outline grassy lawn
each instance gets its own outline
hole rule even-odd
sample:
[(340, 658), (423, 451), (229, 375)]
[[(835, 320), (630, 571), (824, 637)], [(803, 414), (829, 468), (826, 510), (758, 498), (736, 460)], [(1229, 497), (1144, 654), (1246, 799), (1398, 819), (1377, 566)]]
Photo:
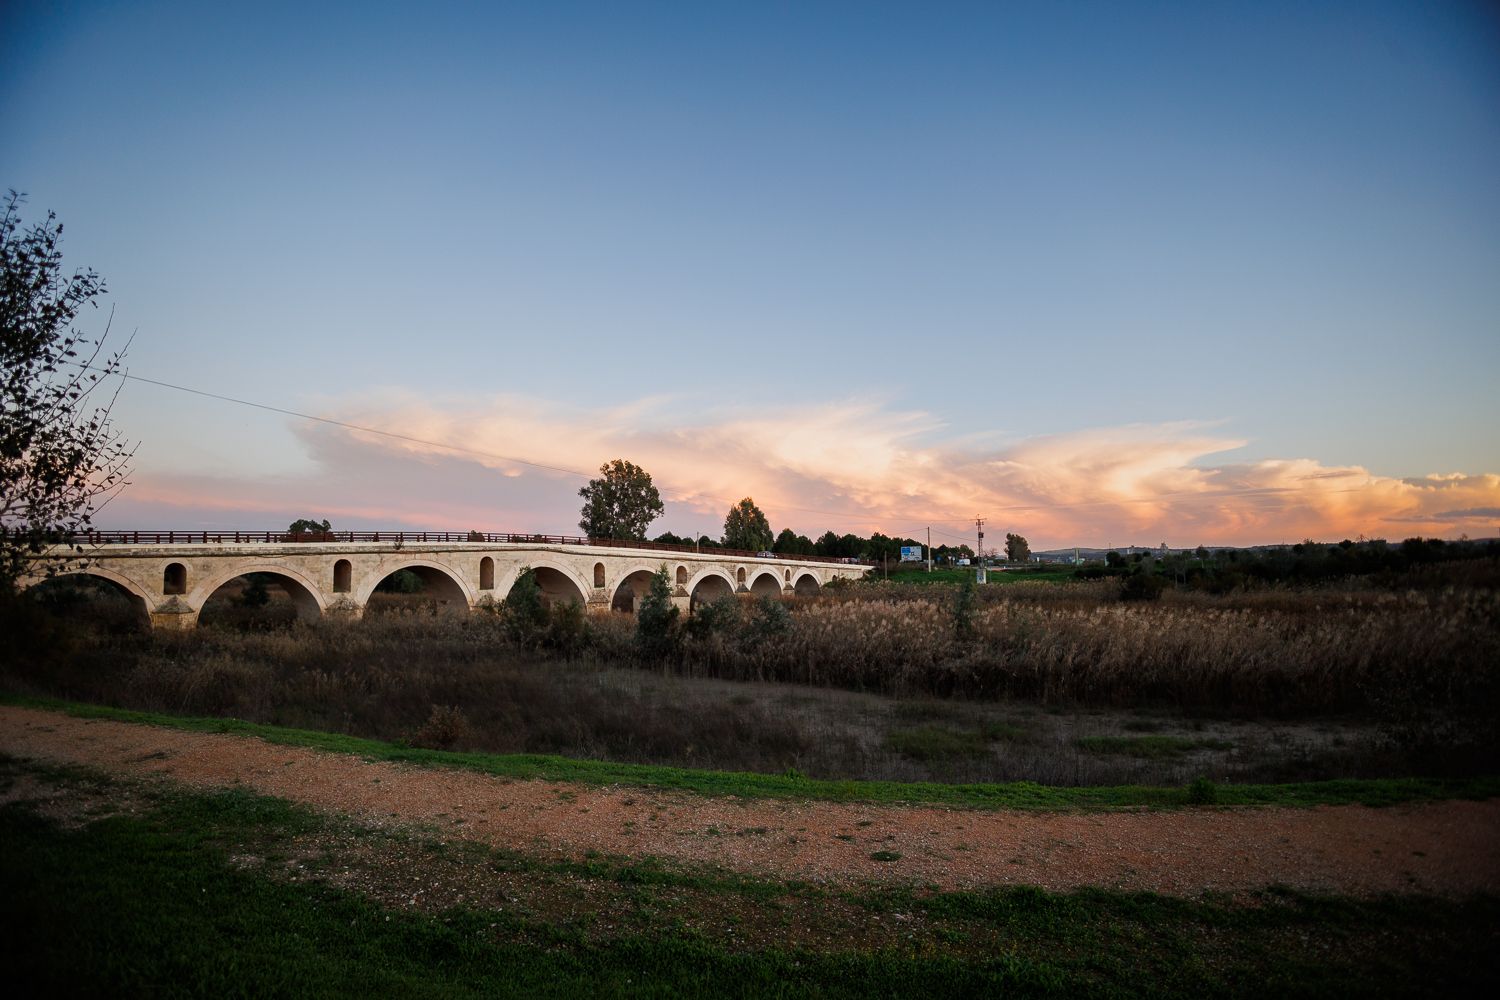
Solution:
[[(0, 702), (61, 711), (79, 718), (99, 718), (199, 732), (227, 733), (256, 737), (274, 743), (355, 755), (367, 759), (471, 770), (505, 777), (678, 789), (706, 795), (948, 805), (986, 809), (1049, 810), (1101, 810), (1135, 808), (1177, 808), (1204, 801), (1201, 790), (1194, 794), (1184, 787), (1114, 786), (1062, 787), (1023, 782), (1000, 784), (959, 784), (821, 780), (790, 773), (780, 775), (688, 769), (524, 754), (510, 755), (429, 750), (362, 738), (227, 719), (174, 716), (52, 700), (0, 695)], [(1214, 787), (1210, 800), (1218, 805), (1305, 806), (1354, 803), (1377, 806), (1436, 799), (1500, 797), (1500, 777), (1355, 779), (1283, 784), (1227, 784)], [(1008, 738), (1004, 730), (949, 735), (928, 729), (904, 738), (916, 752), (967, 753), (987, 741)], [(1175, 736), (1124, 737), (1130, 741), (1175, 740)]]
[[(1242, 902), (1098, 891), (1058, 894), (1023, 888), (980, 893), (844, 892), (603, 858), (584, 862), (544, 862), (466, 844), (356, 827), (273, 799), (238, 792), (198, 793), (116, 783), (90, 774), (0, 761), (0, 785), (29, 780), (37, 802), (61, 792), (75, 812), (62, 822), (42, 816), (23, 789), (0, 812), (0, 874), (10, 982), (24, 993), (197, 996), (327, 995), (494, 996), (939, 996), (1468, 995), (1500, 973), (1491, 935), (1500, 918), (1500, 901), (1486, 897), (1457, 902), (1407, 897), (1365, 901), (1269, 892)], [(412, 885), (441, 898), (419, 904)]]

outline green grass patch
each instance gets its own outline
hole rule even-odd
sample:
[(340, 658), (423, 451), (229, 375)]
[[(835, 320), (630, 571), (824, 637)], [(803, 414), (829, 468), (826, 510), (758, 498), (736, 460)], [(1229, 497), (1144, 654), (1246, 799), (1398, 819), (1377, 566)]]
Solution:
[[(345, 735), (280, 727), (231, 719), (173, 716), (55, 700), (0, 695), (0, 702), (63, 712), (78, 718), (97, 718), (197, 732), (222, 733), (254, 737), (273, 743), (429, 767), (462, 769), (511, 778), (677, 789), (705, 795), (947, 805), (984, 809), (1047, 810), (1097, 810), (1183, 807), (1189, 804), (1187, 788), (1178, 787), (1124, 786), (1061, 787), (1022, 782), (995, 784), (948, 784), (929, 782), (842, 781), (808, 778), (792, 772), (777, 774), (711, 771), (521, 754), (509, 755), (427, 750)], [(1315, 806), (1359, 803), (1374, 806), (1440, 799), (1483, 799), (1500, 797), (1500, 776), (1469, 778), (1352, 779), (1301, 783), (1218, 786), (1218, 805)]]
[(886, 735), (884, 745), (886, 749), (922, 761), (936, 761), (970, 757), (979, 757), (989, 753), (989, 743), (980, 730), (957, 730), (940, 726), (921, 726), (916, 728), (893, 730)]
[(1008, 722), (990, 721), (981, 724), (973, 729), (961, 729), (932, 725), (893, 730), (887, 734), (883, 742), (885, 749), (925, 762), (981, 757), (991, 752), (991, 744), (998, 741), (1013, 741), (1023, 737), (1024, 732), (1020, 727)]
[(1093, 753), (1117, 755), (1154, 760), (1179, 758), (1200, 750), (1222, 751), (1232, 749), (1233, 743), (1224, 740), (1208, 738), (1192, 738), (1173, 735), (1155, 734), (1136, 736), (1095, 736), (1079, 738), (1076, 743), (1080, 748)]

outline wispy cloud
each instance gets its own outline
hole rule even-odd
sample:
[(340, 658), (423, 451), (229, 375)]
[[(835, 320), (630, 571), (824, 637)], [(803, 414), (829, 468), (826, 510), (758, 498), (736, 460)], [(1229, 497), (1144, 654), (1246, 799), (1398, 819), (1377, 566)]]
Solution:
[[(661, 397), (613, 408), (589, 409), (515, 396), (433, 401), (395, 390), (334, 401), (324, 411), (341, 420), (404, 434), (410, 441), (310, 423), (294, 427), (320, 472), (312, 477), (232, 480), (156, 475), (142, 468), (135, 487), (110, 509), (110, 519), (181, 523), (190, 510), (218, 524), (234, 518), (276, 523), (291, 516), (336, 516), (347, 526), (377, 524), (573, 532), (580, 479), (560, 469), (588, 473), (610, 458), (625, 457), (650, 470), (670, 504), (664, 527), (715, 531), (729, 502), (752, 495), (779, 528), (917, 534), (926, 523), (953, 535), (976, 513), (990, 518), (991, 538), (1010, 529), (1027, 535), (1034, 545), (1156, 543), (1180, 545), (1417, 534), (1493, 534), (1500, 509), (1500, 475), (1450, 473), (1402, 480), (1304, 458), (1241, 463), (1214, 461), (1247, 444), (1203, 422), (1140, 424), (1080, 431), (1000, 444), (986, 438), (944, 439), (942, 422), (927, 412), (898, 410), (865, 401), (835, 401), (809, 406), (750, 411), (703, 406), (701, 400)], [(420, 442), (443, 442), (465, 451)]]

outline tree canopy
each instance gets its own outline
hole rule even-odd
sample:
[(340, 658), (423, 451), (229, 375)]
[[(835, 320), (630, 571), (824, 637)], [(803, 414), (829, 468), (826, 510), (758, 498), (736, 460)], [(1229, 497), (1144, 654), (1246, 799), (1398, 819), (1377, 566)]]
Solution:
[(745, 497), (729, 510), (724, 523), (724, 547), (758, 552), (770, 550), (773, 544), (774, 536), (767, 518), (750, 497)]
[(103, 280), (92, 270), (63, 271), (60, 243), (63, 227), (49, 211), (44, 221), (24, 228), (21, 219), (22, 196), (11, 190), (0, 218), (0, 593), (12, 590), (28, 556), (89, 526), (96, 510), (126, 484), (132, 451), (112, 425), (109, 412), (114, 398), (95, 400), (94, 392), (120, 370), (123, 353), (104, 354), (109, 328), (93, 339), (71, 325), (84, 306), (94, 307), (106, 290)]
[(600, 478), (592, 479), (578, 493), (584, 500), (579, 526), (588, 537), (627, 540), (645, 540), (648, 526), (664, 512), (664, 506), (648, 472), (628, 461), (617, 459), (600, 465)]
[(1030, 557), (1029, 543), (1025, 537), (1018, 534), (1006, 533), (1005, 550), (1007, 560), (1015, 562), (1024, 562), (1029, 561)]

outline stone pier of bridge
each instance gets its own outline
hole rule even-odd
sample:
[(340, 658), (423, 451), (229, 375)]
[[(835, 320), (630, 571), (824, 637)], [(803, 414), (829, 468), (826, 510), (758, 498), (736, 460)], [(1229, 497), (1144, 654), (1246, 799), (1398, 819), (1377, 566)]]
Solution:
[(503, 601), (524, 569), (532, 569), (546, 602), (576, 601), (592, 613), (633, 612), (659, 570), (665, 569), (673, 589), (672, 601), (682, 609), (731, 594), (777, 596), (814, 594), (833, 581), (858, 579), (868, 567), (839, 561), (813, 561), (773, 556), (571, 544), (397, 541), (393, 542), (285, 542), (142, 544), (104, 544), (38, 555), (20, 584), (28, 588), (56, 575), (83, 575), (107, 581), (129, 596), (154, 629), (193, 629), (206, 602), (220, 587), (249, 574), (263, 574), (275, 580), (289, 594), (301, 619), (316, 619), (326, 615), (360, 616), (377, 585), (403, 569), (421, 578), (426, 596), (450, 606), (474, 609)]

